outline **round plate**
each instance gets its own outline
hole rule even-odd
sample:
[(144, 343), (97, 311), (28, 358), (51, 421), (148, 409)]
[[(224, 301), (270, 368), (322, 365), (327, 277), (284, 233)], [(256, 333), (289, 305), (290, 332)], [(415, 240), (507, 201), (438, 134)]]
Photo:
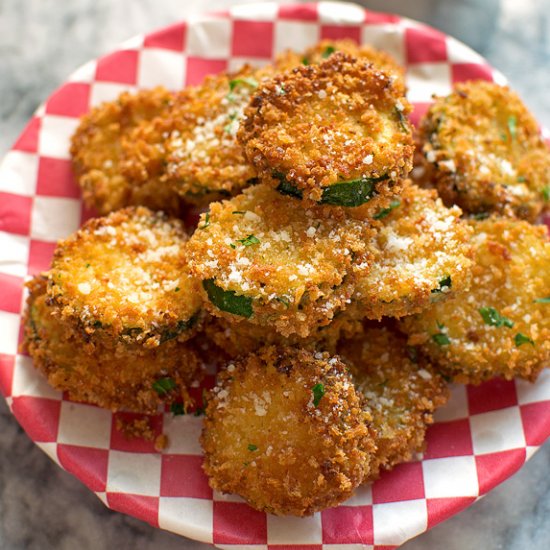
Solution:
[(374, 484), (361, 487), (354, 497), (340, 506), (301, 520), (269, 516), (251, 509), (240, 498), (213, 493), (202, 470), (202, 457), (198, 439), (202, 422), (199, 417), (161, 414), (154, 418), (155, 431), (167, 434), (171, 445), (162, 453), (156, 452), (152, 443), (126, 439), (116, 428), (117, 417), (130, 417), (72, 401), (49, 387), (44, 378), (33, 369), (30, 358), (19, 352), (21, 311), (24, 302), (23, 279), (48, 268), (56, 241), (76, 230), (91, 213), (84, 209), (70, 169), (69, 140), (81, 115), (100, 102), (115, 99), (121, 91), (162, 85), (174, 89), (201, 82), (205, 74), (236, 69), (246, 62), (257, 65), (269, 62), (274, 54), (288, 48), (301, 50), (321, 39), (347, 37), (386, 50), (407, 67), (408, 96), (414, 105), (413, 121), (425, 111), (433, 94), (448, 94), (454, 82), (477, 78), (504, 81), (481, 57), (462, 44), (426, 26), (397, 16), (372, 12), (352, 4), (326, 2), (283, 6), (267, 3), (237, 6), (228, 12), (197, 17), (162, 30), (129, 40), (118, 51), (82, 66), (40, 107), (4, 160), (0, 170), (0, 388), (16, 418), (31, 438), (59, 465), (76, 476), (112, 508), (187, 537), (220, 545), (240, 545), (256, 550), (262, 545), (368, 545), (394, 547), (463, 509), (514, 473), (550, 435), (550, 372), (543, 373), (536, 384), (495, 380), (478, 387), (454, 387), (450, 404), (439, 412), (436, 423), (428, 432), (427, 452), (417, 460), (397, 467)]

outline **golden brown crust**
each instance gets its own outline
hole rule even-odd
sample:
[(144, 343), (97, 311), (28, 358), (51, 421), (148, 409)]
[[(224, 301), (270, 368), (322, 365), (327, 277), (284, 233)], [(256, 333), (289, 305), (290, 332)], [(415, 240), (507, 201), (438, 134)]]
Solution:
[(188, 245), (193, 273), (207, 285), (215, 285), (224, 294), (220, 296), (238, 304), (233, 311), (214, 297), (215, 287), (205, 290), (206, 308), (214, 315), (223, 317), (233, 322), (247, 317), (254, 324), (273, 328), (285, 336), (295, 334), (304, 338), (330, 322), (338, 312), (347, 307), (352, 290), (348, 280), (352, 263), (364, 261), (365, 243), (371, 232), (370, 226), (362, 220), (351, 218), (344, 209), (317, 206), (310, 209), (296, 208), (292, 200), (262, 183), (247, 189), (240, 195), (228, 201), (212, 203), (208, 214), (203, 216)]
[(301, 59), (302, 64), (309, 65), (322, 63), (335, 52), (342, 52), (354, 58), (371, 63), (376, 70), (384, 72), (393, 78), (396, 86), (401, 86), (404, 91), (405, 85), (405, 70), (391, 55), (384, 51), (375, 48), (367, 44), (358, 44), (350, 39), (330, 40), (326, 39), (321, 41), (314, 46), (307, 49)]
[(48, 294), (52, 304), (57, 305), (60, 316), (78, 331), (84, 331), (90, 337), (131, 343), (135, 342), (152, 348), (174, 337), (183, 342), (193, 335), (197, 327), (202, 302), (199, 290), (199, 282), (190, 275), (187, 264), (186, 251), (187, 236), (180, 221), (141, 207), (130, 207), (101, 218), (91, 219), (67, 239), (58, 243), (48, 278)]
[[(173, 108), (166, 114), (136, 128), (123, 147), (125, 157), (132, 160), (123, 167), (125, 175), (135, 181), (142, 182), (152, 178), (157, 179), (169, 187), (186, 202), (205, 207), (212, 201), (235, 195), (252, 182), (256, 176), (256, 171), (245, 159), (235, 136), (250, 96), (261, 81), (269, 76), (274, 69), (270, 66), (260, 69), (245, 66), (237, 72), (208, 76), (200, 86), (188, 88), (181, 94), (184, 99), (176, 101)], [(157, 157), (163, 162), (156, 162)]]
[[(329, 203), (331, 186), (353, 181), (373, 184), (377, 194), (386, 195), (412, 167), (413, 148), (410, 124), (407, 117), (410, 107), (403, 94), (393, 83), (389, 76), (376, 70), (370, 65), (337, 52), (319, 65), (303, 66), (260, 85), (251, 100), (237, 135), (247, 158), (255, 167), (262, 182), (278, 187), (284, 182), (297, 190), (307, 201)], [(362, 198), (362, 203), (367, 201), (370, 195)], [(358, 205), (338, 203), (344, 206)]]
[(208, 404), (201, 442), (205, 453), (204, 468), (214, 489), (240, 495), (254, 508), (279, 515), (304, 516), (337, 504), (349, 497), (367, 473), (368, 455), (374, 448), (368, 426), (369, 416), (364, 412), (344, 364), (325, 353), (313, 353), (293, 348), (268, 346), (229, 365), (219, 376), (218, 384), (213, 390)]
[[(456, 207), (449, 209), (442, 205), (435, 192), (419, 188), (406, 180), (401, 196), (392, 203), (389, 209), (379, 212), (372, 236), (366, 243), (371, 259), (370, 263), (358, 263), (354, 270), (355, 293), (352, 297), (357, 315), (371, 319), (379, 319), (383, 316), (401, 317), (425, 309), (434, 301), (441, 300), (460, 290), (468, 288), (471, 264), (469, 239), (472, 231), (460, 218), (461, 211)], [(361, 215), (361, 208), (354, 209), (353, 216)]]
[(508, 88), (484, 81), (472, 81), (457, 84), (453, 93), (446, 97), (438, 98), (428, 111), (421, 124), (420, 133), (427, 164), (432, 165), (437, 189), (446, 204), (458, 204), (468, 213), (493, 213), (535, 221), (545, 205), (545, 197), (550, 179), (550, 153), (542, 138), (536, 121), (518, 96)]
[(350, 337), (361, 332), (363, 328), (361, 322), (344, 314), (336, 316), (328, 325), (320, 327), (305, 338), (300, 337), (294, 334), (286, 338), (269, 326), (256, 325), (246, 320), (242, 320), (238, 322), (232, 322), (220, 317), (211, 317), (204, 323), (204, 332), (208, 339), (215, 343), (228, 357), (232, 358), (256, 351), (265, 345), (290, 345), (313, 351), (326, 351), (332, 354), (336, 353), (337, 344), (342, 336)]
[(24, 323), (25, 329), (25, 344), (35, 367), (43, 373), (54, 388), (68, 393), (71, 399), (95, 404), (113, 411), (128, 410), (143, 413), (155, 413), (160, 405), (187, 397), (187, 388), (202, 377), (203, 369), (197, 355), (187, 343), (183, 344), (173, 340), (153, 349), (148, 349), (140, 345), (115, 343), (110, 347), (90, 340), (84, 331), (77, 332), (63, 320), (56, 306), (50, 304), (46, 293), (47, 277), (43, 275), (37, 277), (28, 283), (29, 293)]
[(478, 383), (496, 376), (507, 378), (519, 377), (534, 380), (550, 360), (550, 305), (544, 302), (550, 295), (550, 246), (545, 226), (533, 226), (524, 221), (500, 219), (495, 218), (482, 221), (470, 221), (475, 233), (473, 240), (475, 259), (470, 292), (457, 294), (456, 299), (437, 304), (420, 314), (403, 320), (402, 328), (409, 336), (409, 343), (420, 346), (443, 371), (460, 383)]
[(179, 198), (157, 179), (143, 180), (139, 185), (124, 175), (124, 166), (128, 161), (124, 156), (123, 145), (135, 128), (157, 116), (165, 117), (172, 107), (175, 94), (160, 87), (149, 90), (144, 90), (137, 93), (124, 92), (114, 101), (104, 103), (94, 108), (82, 118), (80, 124), (72, 138), (70, 150), (74, 169), (78, 182), (82, 190), (84, 202), (90, 207), (103, 214), (131, 205), (143, 205), (155, 209), (163, 209), (177, 214), (180, 210)]
[(370, 472), (366, 480), (371, 481), (377, 477), (381, 469), (387, 470), (402, 462), (411, 460), (415, 454), (423, 449), (426, 429), (433, 421), (433, 412), (447, 402), (449, 394), (445, 381), (421, 355), (417, 352), (416, 348), (408, 348), (406, 338), (388, 328), (370, 326), (365, 328), (364, 333), (355, 338), (342, 341), (339, 346), (339, 352), (344, 362), (349, 366), (355, 383), (358, 389), (365, 397), (365, 407), (372, 419), (372, 427), (375, 432), (375, 443), (378, 448), (371, 458)]

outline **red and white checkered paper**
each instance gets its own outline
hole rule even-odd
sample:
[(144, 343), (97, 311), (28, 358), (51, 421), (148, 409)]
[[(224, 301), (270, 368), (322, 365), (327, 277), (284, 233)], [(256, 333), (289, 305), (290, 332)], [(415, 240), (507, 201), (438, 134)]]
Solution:
[(478, 387), (454, 387), (450, 404), (441, 410), (428, 433), (427, 452), (417, 461), (399, 466), (372, 485), (362, 486), (348, 502), (305, 519), (275, 517), (252, 510), (240, 498), (213, 493), (201, 468), (202, 456), (198, 441), (202, 420), (193, 416), (157, 415), (155, 429), (168, 435), (171, 446), (159, 454), (149, 442), (127, 440), (115, 429), (116, 415), (93, 406), (73, 402), (51, 388), (33, 368), (30, 359), (17, 350), (22, 334), (20, 322), (25, 293), (22, 287), (25, 278), (48, 268), (56, 240), (74, 232), (91, 213), (84, 209), (70, 169), (69, 138), (78, 124), (78, 117), (102, 101), (115, 99), (121, 91), (163, 85), (173, 89), (200, 82), (206, 74), (240, 67), (244, 62), (259, 65), (269, 62), (277, 52), (290, 48), (300, 50), (324, 38), (348, 37), (386, 50), (407, 67), (407, 83), (416, 121), (429, 105), (433, 93), (447, 94), (454, 82), (475, 78), (504, 81), (479, 55), (455, 40), (421, 24), (392, 15), (371, 12), (352, 4), (324, 2), (316, 4), (278, 5), (271, 3), (237, 6), (228, 12), (196, 17), (148, 35), (135, 37), (114, 53), (83, 65), (39, 108), (0, 167), (0, 388), (11, 410), (31, 438), (60, 466), (77, 476), (110, 508), (135, 516), (161, 528), (224, 548), (262, 550), (273, 547), (309, 550), (372, 549), (392, 549), (465, 508), (515, 472), (550, 435), (550, 372), (543, 373), (536, 384), (495, 380)]

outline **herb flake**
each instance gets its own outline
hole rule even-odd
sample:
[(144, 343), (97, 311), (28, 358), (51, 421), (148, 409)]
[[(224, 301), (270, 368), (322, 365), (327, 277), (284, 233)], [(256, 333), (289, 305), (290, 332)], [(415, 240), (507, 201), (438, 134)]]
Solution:
[(240, 78), (234, 79), (229, 82), (229, 85), (230, 91), (233, 91), (237, 86), (242, 85), (246, 85), (254, 89), (258, 87), (258, 83), (254, 78), (246, 77), (244, 78)]
[(373, 217), (375, 220), (379, 220), (384, 218), (388, 215), (395, 209), (399, 207), (401, 203), (400, 200), (393, 200), (387, 208), (380, 209)]
[(178, 416), (185, 415), (185, 407), (183, 402), (173, 402), (170, 407), (170, 410), (173, 415), (174, 416)]
[(534, 300), (535, 303), (547, 304), (550, 303), (550, 296), (547, 297), (541, 298), (539, 298)]
[(528, 343), (532, 345), (533, 346), (535, 345), (534, 341), (529, 337), (521, 333), (517, 333), (514, 338), (515, 343), (516, 347), (519, 347), (524, 344)]
[(313, 403), (314, 407), (318, 407), (320, 401), (325, 394), (325, 389), (323, 384), (321, 383), (317, 383), (319, 384), (314, 385), (312, 389), (313, 397)]
[(501, 315), (495, 308), (491, 307), (483, 307), (478, 310), (484, 321), (486, 325), (493, 326), (499, 328), (503, 326), (510, 328), (514, 327), (514, 322), (507, 318)]
[(237, 242), (241, 243), (243, 246), (247, 247), (255, 244), (259, 244), (261, 242), (260, 241), (256, 236), (252, 235), (248, 235), (246, 238), (242, 239), (238, 239)]
[(248, 444), (248, 451), (253, 452), (257, 450), (258, 450), (258, 446), (257, 446), (253, 444)]
[(205, 217), (204, 223), (203, 225), (198, 228), (202, 230), (203, 230), (207, 228), (210, 224), (210, 212), (206, 212)]
[(445, 288), (450, 289), (452, 286), (452, 282), (451, 277), (452, 276), (448, 275), (447, 276), (440, 280), (439, 280), (437, 288), (431, 290), (431, 294), (438, 293), (442, 293)]
[(326, 59), (327, 58), (331, 56), (336, 50), (334, 47), (329, 45), (326, 48), (322, 53), (322, 58)]

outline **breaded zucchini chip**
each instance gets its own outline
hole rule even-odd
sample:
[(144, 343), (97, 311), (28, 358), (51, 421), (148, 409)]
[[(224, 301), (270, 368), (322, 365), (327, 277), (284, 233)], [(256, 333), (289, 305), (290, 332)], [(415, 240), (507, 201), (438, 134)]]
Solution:
[(88, 336), (111, 342), (137, 343), (147, 347), (155, 347), (171, 339), (186, 340), (195, 333), (202, 304), (198, 281), (190, 275), (186, 255), (187, 236), (180, 221), (160, 213), (154, 213), (143, 207), (130, 207), (101, 218), (91, 219), (69, 238), (57, 244), (51, 269), (48, 274), (48, 294), (52, 303), (59, 308), (62, 318), (67, 321), (78, 331), (83, 330)]
[(253, 352), (266, 345), (291, 345), (314, 351), (327, 351), (332, 354), (336, 353), (337, 343), (343, 337), (350, 337), (363, 331), (362, 322), (351, 318), (344, 313), (335, 317), (328, 325), (322, 326), (315, 330), (305, 339), (294, 334), (286, 338), (269, 326), (263, 326), (252, 323), (245, 319), (238, 322), (232, 322), (227, 319), (218, 317), (211, 317), (205, 322), (204, 329), (205, 335), (229, 357), (234, 358), (240, 355)]
[(336, 52), (342, 52), (352, 57), (365, 62), (371, 63), (376, 70), (384, 72), (394, 79), (395, 83), (401, 85), (404, 90), (405, 71), (389, 53), (375, 48), (367, 44), (358, 44), (350, 39), (341, 39), (339, 40), (323, 40), (314, 46), (307, 49), (302, 57), (302, 64), (307, 65), (318, 64), (323, 62)]
[(415, 452), (420, 452), (423, 448), (427, 426), (433, 422), (433, 412), (447, 402), (449, 394), (445, 381), (421, 355), (416, 348), (408, 347), (406, 338), (387, 327), (370, 327), (365, 328), (364, 333), (354, 338), (341, 341), (338, 350), (343, 361), (348, 365), (357, 388), (364, 395), (366, 410), (372, 418), (371, 425), (375, 432), (375, 442), (377, 449), (371, 459), (369, 481), (377, 477), (381, 469), (387, 470), (402, 462), (411, 460)]
[[(272, 73), (273, 68), (254, 69), (245, 65), (240, 71), (210, 76), (199, 86), (185, 90), (186, 100), (177, 102), (167, 116), (159, 116), (149, 124), (138, 127), (124, 146), (124, 155), (132, 160), (124, 174), (135, 181), (144, 182), (152, 178), (167, 184), (186, 202), (206, 207), (211, 201), (235, 195), (255, 179), (256, 171), (244, 157), (240, 146), (236, 140), (236, 134), (246, 106), (250, 97), (262, 80)], [(162, 163), (156, 162), (157, 157), (162, 159)]]
[(550, 153), (542, 138), (536, 121), (518, 96), (508, 88), (484, 81), (473, 81), (457, 84), (453, 93), (446, 97), (438, 98), (428, 111), (421, 124), (421, 138), (427, 163), (433, 165), (437, 188), (446, 204), (458, 204), (468, 213), (493, 213), (535, 221), (549, 197), (550, 165)]
[(204, 468), (214, 489), (240, 495), (254, 508), (278, 515), (305, 516), (338, 504), (350, 496), (368, 473), (368, 457), (374, 447), (368, 426), (369, 420), (344, 364), (327, 353), (314, 353), (294, 348), (267, 346), (228, 365), (219, 375), (218, 385), (213, 389), (206, 412), (206, 418), (201, 440), (205, 455)]
[(336, 53), (319, 65), (303, 66), (289, 73), (277, 76), (261, 85), (252, 97), (237, 135), (247, 158), (256, 168), (260, 179), (276, 188), (282, 193), (314, 202), (351, 207), (365, 203), (377, 195), (387, 195), (412, 168), (413, 147), (411, 127), (407, 117), (410, 107), (400, 88), (392, 83), (392, 78), (363, 61), (358, 61), (342, 53)]
[(95, 208), (101, 215), (131, 205), (143, 205), (155, 209), (162, 209), (176, 213), (179, 209), (179, 199), (173, 192), (156, 179), (141, 180), (139, 185), (124, 175), (124, 165), (130, 161), (125, 157), (123, 144), (136, 127), (158, 116), (163, 117), (172, 109), (174, 102), (174, 94), (160, 87), (135, 93), (123, 92), (116, 101), (106, 102), (96, 107), (83, 117), (72, 139), (70, 152), (76, 177), (82, 190), (84, 202), (90, 207)]
[[(471, 267), (469, 238), (472, 230), (460, 219), (461, 211), (456, 207), (449, 209), (444, 206), (434, 191), (421, 189), (406, 180), (402, 195), (393, 201), (388, 208), (382, 209), (374, 216), (378, 225), (375, 232), (367, 244), (373, 260), (355, 266), (355, 293), (353, 297), (354, 309), (359, 316), (377, 320), (384, 316), (400, 317), (423, 310), (432, 303), (443, 299), (455, 292), (468, 287)], [(353, 215), (359, 215), (362, 209), (355, 209)]]
[(193, 274), (201, 280), (207, 308), (213, 315), (224, 317), (232, 322), (247, 319), (252, 323), (277, 330), (284, 336), (296, 334), (304, 339), (321, 326), (329, 324), (336, 314), (347, 306), (352, 290), (348, 282), (348, 276), (353, 262), (361, 262), (371, 230), (366, 222), (347, 217), (344, 210), (317, 206), (306, 210), (267, 185), (260, 184), (247, 189), (240, 195), (230, 200), (211, 204), (209, 212), (202, 215), (198, 228), (190, 240), (188, 246)]
[(431, 308), (417, 315), (402, 320), (401, 327), (408, 334), (410, 345), (420, 345), (441, 370), (459, 382), (476, 383), (498, 376), (508, 379), (519, 377), (534, 381), (542, 368), (550, 366), (550, 244), (545, 226), (532, 226), (525, 221), (496, 219), (470, 222), (475, 232), (474, 239), (475, 262), (470, 291), (456, 296), (456, 299), (436, 304)]
[(27, 285), (30, 291), (25, 320), (25, 344), (36, 368), (42, 372), (54, 388), (68, 392), (71, 399), (91, 403), (114, 411), (127, 410), (143, 413), (155, 413), (160, 405), (178, 400), (187, 395), (187, 388), (202, 377), (203, 369), (197, 355), (189, 345), (173, 340), (153, 349), (134, 344), (112, 348), (89, 340), (85, 332), (75, 332), (59, 313), (57, 306), (51, 305), (46, 292), (47, 276), (38, 276)]

